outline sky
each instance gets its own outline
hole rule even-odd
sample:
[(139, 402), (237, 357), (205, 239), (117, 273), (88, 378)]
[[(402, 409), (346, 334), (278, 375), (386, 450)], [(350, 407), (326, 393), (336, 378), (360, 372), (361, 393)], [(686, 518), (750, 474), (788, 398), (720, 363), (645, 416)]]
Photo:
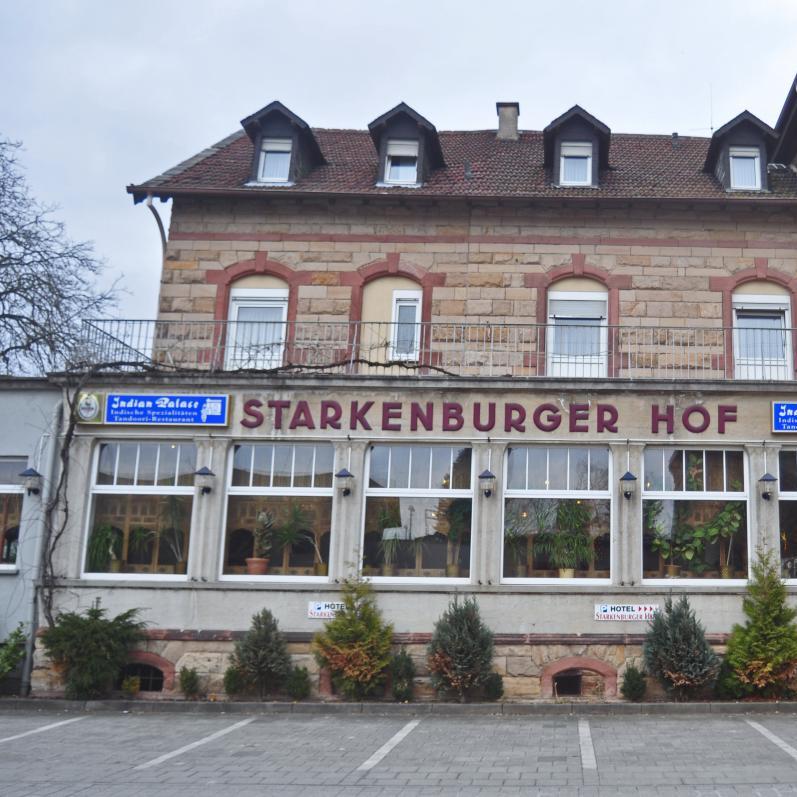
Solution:
[[(123, 289), (116, 313), (119, 318), (154, 318), (162, 258), (156, 224), (144, 204), (134, 205), (124, 187), (156, 175), (239, 129), (240, 120), (277, 98), (314, 127), (361, 128), (403, 99), (441, 130), (496, 128), (495, 101), (519, 101), (521, 129), (538, 130), (576, 102), (617, 132), (707, 135), (746, 108), (773, 126), (797, 68), (797, 0), (570, 0), (560, 3), (506, 0), (500, 3), (439, 0), (359, 0), (271, 2), (252, 0), (140, 0), (125, 3), (102, 0), (0, 0), (0, 136), (24, 143), (21, 159), (33, 196), (53, 206), (72, 239), (94, 241), (96, 255), (106, 262), (105, 284), (118, 280)], [(170, 204), (157, 204), (167, 223)]]

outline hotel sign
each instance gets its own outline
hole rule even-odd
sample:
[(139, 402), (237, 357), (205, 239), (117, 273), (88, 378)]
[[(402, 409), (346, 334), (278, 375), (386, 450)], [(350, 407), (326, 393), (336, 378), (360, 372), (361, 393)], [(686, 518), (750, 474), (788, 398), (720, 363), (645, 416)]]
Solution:
[(779, 401), (772, 401), (772, 433), (797, 433), (797, 402)]
[(343, 610), (345, 606), (343, 602), (331, 601), (308, 601), (308, 618), (313, 619), (333, 619), (339, 611)]
[(224, 426), (228, 425), (229, 403), (229, 395), (185, 394), (141, 394), (109, 393), (105, 399), (104, 423), (112, 425), (138, 425), (157, 426), (168, 425), (191, 426)]
[(658, 604), (612, 604), (604, 603), (595, 605), (594, 621), (626, 621), (631, 622), (635, 621), (642, 622), (651, 620), (660, 607)]

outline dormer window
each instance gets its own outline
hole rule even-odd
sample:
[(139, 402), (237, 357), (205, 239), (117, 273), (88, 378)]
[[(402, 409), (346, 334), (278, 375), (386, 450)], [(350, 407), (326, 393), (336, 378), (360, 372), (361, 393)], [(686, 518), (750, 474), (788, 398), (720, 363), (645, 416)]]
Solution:
[(564, 186), (590, 186), (592, 182), (592, 144), (585, 142), (563, 142), (561, 146), (560, 177), (560, 184)]
[(261, 146), (261, 152), (258, 173), (258, 181), (268, 183), (285, 183), (289, 181), (292, 144), (291, 139), (275, 138), (263, 138)]
[(760, 169), (760, 150), (756, 147), (730, 147), (729, 151), (730, 165), (730, 189), (756, 191), (761, 190)]
[(385, 183), (401, 185), (416, 185), (418, 181), (418, 156), (419, 146), (417, 141), (390, 140), (387, 144), (387, 149), (385, 169)]

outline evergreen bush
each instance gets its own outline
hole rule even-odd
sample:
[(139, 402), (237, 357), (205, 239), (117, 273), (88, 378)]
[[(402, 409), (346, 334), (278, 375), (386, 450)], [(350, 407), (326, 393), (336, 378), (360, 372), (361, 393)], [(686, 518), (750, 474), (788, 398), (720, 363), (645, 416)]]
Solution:
[(650, 622), (644, 645), (644, 656), (648, 671), (678, 700), (690, 698), (714, 683), (721, 662), (706, 640), (703, 626), (697, 619), (687, 598), (684, 594), (674, 605), (671, 596), (666, 599), (664, 610), (656, 613)]
[(244, 687), (241, 691), (256, 691), (261, 699), (265, 699), (266, 695), (282, 686), (291, 669), (291, 664), (285, 640), (278, 627), (278, 622), (267, 608), (252, 616), (252, 623), (249, 631), (236, 643), (231, 659), (232, 666), (239, 672)]
[(647, 683), (645, 673), (634, 665), (632, 664), (626, 668), (621, 685), (621, 693), (624, 698), (633, 702), (638, 702), (644, 699), (647, 688)]
[(75, 612), (62, 613), (57, 618), (55, 624), (43, 633), (42, 641), (50, 658), (64, 670), (66, 698), (82, 700), (107, 697), (126, 662), (130, 650), (142, 639), (144, 623), (137, 619), (139, 609), (130, 609), (111, 619), (105, 618), (106, 610), (100, 608), (99, 601), (82, 615)]
[(722, 660), (715, 686), (714, 694), (717, 699), (722, 700), (738, 700), (746, 696), (748, 692), (730, 665), (726, 656)]
[(244, 693), (247, 689), (246, 680), (235, 665), (230, 665), (224, 672), (223, 682), (225, 693), (230, 696), (235, 696)]
[(747, 587), (747, 595), (743, 602), (743, 609), (748, 619), (744, 626), (735, 625), (729, 638), (726, 658), (744, 693), (765, 697), (781, 698), (792, 694), (794, 677), (797, 673), (797, 627), (794, 623), (797, 611), (786, 604), (786, 589), (771, 553), (759, 550), (752, 566), (752, 576)]
[(304, 667), (295, 667), (291, 669), (286, 682), (286, 690), (290, 698), (295, 701), (300, 701), (306, 699), (311, 694), (311, 684), (308, 670)]
[(413, 700), (414, 684), (414, 680), (416, 673), (416, 669), (414, 661), (403, 647), (399, 652), (394, 654), (390, 662), (390, 669), (393, 699), (397, 702), (409, 702)]
[(487, 675), (483, 685), (484, 695), (487, 700), (494, 701), (500, 700), (504, 693), (503, 677), (498, 672), (492, 672)]
[(0, 682), (7, 675), (16, 669), (17, 665), (21, 662), (25, 654), (26, 637), (24, 633), (22, 623), (20, 623), (17, 628), (12, 631), (0, 647)]
[(198, 698), (200, 691), (200, 680), (196, 669), (184, 667), (179, 670), (179, 678), (180, 688), (186, 698), (193, 699)]
[(390, 653), (393, 631), (392, 625), (385, 623), (377, 606), (371, 585), (367, 582), (356, 579), (347, 579), (342, 587), (344, 608), (338, 612), (334, 618), (326, 623), (324, 631), (317, 633), (313, 641), (313, 649), (318, 663), (329, 669), (335, 688), (348, 699), (359, 700), (373, 695), (383, 686), (390, 661)]
[(467, 598), (461, 603), (454, 599), (435, 625), (431, 642), (428, 648), (429, 668), (432, 674), (432, 685), (439, 692), (456, 694), (463, 704), (475, 689), (481, 688), (492, 671), (494, 649), (493, 634), (481, 619), (477, 602), (472, 598)]

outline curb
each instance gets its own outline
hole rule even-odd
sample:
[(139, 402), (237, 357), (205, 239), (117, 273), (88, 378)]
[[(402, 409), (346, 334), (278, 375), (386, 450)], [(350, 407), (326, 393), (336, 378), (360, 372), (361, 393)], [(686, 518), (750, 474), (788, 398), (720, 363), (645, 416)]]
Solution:
[(310, 715), (465, 716), (526, 716), (657, 715), (688, 716), (698, 714), (797, 714), (797, 702), (768, 702), (642, 703), (610, 702), (602, 703), (545, 702), (527, 703), (410, 703), (404, 704), (388, 703), (300, 702), (224, 702), (91, 700), (87, 701), (73, 701), (58, 699), (10, 698), (0, 700), (0, 714), (6, 711), (161, 714), (197, 714)]

